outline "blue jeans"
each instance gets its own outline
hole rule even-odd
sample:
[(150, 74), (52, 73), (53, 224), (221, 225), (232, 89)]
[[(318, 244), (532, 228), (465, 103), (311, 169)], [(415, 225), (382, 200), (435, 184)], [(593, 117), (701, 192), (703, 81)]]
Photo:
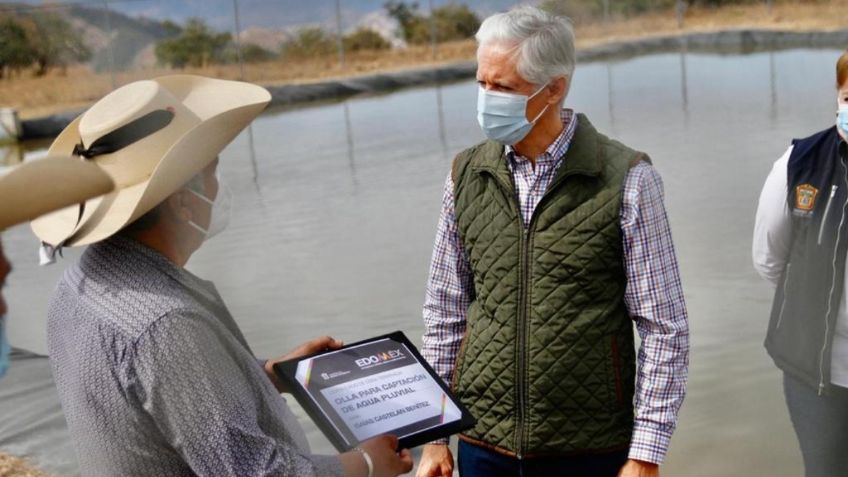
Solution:
[(458, 451), (458, 466), (460, 477), (615, 477), (627, 460), (628, 450), (609, 453), (566, 457), (537, 458), (525, 459), (520, 461), (516, 458), (504, 455), (492, 450), (471, 444), (460, 440)]
[(848, 472), (848, 453), (845, 448), (848, 444), (848, 388), (834, 387), (830, 395), (818, 396), (816, 390), (784, 373), (784, 388), (786, 400), (792, 422), (799, 441), (805, 467), (806, 477), (844, 477)]

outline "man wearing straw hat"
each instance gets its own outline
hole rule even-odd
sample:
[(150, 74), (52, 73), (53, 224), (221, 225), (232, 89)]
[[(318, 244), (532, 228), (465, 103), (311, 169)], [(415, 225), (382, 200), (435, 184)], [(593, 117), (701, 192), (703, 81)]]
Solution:
[[(118, 185), (113, 193), (33, 222), (33, 229), (50, 250), (48, 256), (67, 246), (91, 245), (60, 281), (49, 309), (48, 347), (61, 402), (78, 454), (83, 475), (166, 475), (395, 476), (413, 467), (408, 451), (396, 453), (397, 439), (386, 435), (366, 442), (357, 450), (335, 456), (313, 455), (294, 415), (277, 393), (284, 391), (274, 380), (270, 362), (259, 363), (213, 284), (194, 276), (182, 267), (226, 217), (215, 172), (219, 152), (266, 107), (271, 97), (265, 89), (251, 84), (181, 75), (131, 83), (107, 95), (65, 129), (50, 148), (50, 154), (74, 154), (100, 165)], [(287, 358), (342, 345), (339, 341), (326, 337), (302, 345)]]
[[(93, 164), (88, 164), (71, 157), (51, 157), (24, 163), (0, 174), (0, 232), (14, 225), (32, 220), (43, 214), (72, 205), (114, 190), (114, 184), (107, 174)], [(2, 289), (12, 268), (5, 255), (0, 242), (0, 379), (4, 376), (9, 364), (10, 347), (5, 333), (7, 306), (2, 294)], [(66, 180), (73, 176), (73, 181)]]

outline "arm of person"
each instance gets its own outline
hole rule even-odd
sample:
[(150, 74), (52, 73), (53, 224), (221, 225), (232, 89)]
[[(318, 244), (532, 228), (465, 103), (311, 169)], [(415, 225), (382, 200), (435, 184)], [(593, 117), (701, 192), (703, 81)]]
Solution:
[[(433, 367), (439, 376), (447, 383), (451, 383), (455, 364), (466, 329), (466, 311), (474, 295), (473, 280), (470, 265), (459, 234), (455, 213), (454, 194), (454, 185), (450, 173), (445, 182), (441, 211), (436, 234), (423, 310), (424, 328), (422, 355)], [(448, 447), (449, 439), (445, 438), (425, 446), (417, 474), (418, 477), (451, 476), (453, 471), (453, 457)]]
[(754, 267), (761, 277), (776, 285), (785, 269), (791, 246), (791, 217), (787, 202), (787, 171), (788, 161), (793, 149), (791, 146), (780, 159), (775, 162), (765, 182), (761, 192), (757, 209), (752, 244), (752, 257)]
[(656, 170), (648, 163), (641, 163), (630, 170), (626, 179), (622, 209), (622, 233), (627, 283), (625, 293), (625, 301), (629, 314), (634, 320), (642, 341), (638, 356), (634, 427), (628, 461), (619, 476), (648, 476), (659, 475), (658, 467), (664, 460), (685, 394), (688, 370), (689, 342), (688, 317), (683, 295), (678, 265), (663, 199), (663, 184)]
[(342, 476), (344, 471), (339, 456), (307, 455), (290, 443), (268, 434), (259, 422), (261, 405), (249, 390), (257, 386), (249, 381), (254, 374), (245, 366), (255, 366), (249, 359), (242, 363), (228, 348), (225, 335), (190, 310), (167, 315), (158, 320), (136, 343), (130, 356), (125, 357), (128, 393), (137, 400), (158, 427), (161, 433), (197, 475), (208, 476), (272, 475), (279, 476)]

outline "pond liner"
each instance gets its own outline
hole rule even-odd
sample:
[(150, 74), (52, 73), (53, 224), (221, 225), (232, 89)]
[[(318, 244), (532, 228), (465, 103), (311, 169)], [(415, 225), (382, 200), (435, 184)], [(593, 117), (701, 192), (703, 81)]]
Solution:
[[(622, 59), (651, 54), (675, 52), (733, 54), (745, 54), (764, 51), (800, 48), (844, 48), (848, 43), (848, 30), (795, 32), (770, 30), (737, 29), (731, 30), (652, 37), (604, 44), (582, 49), (577, 52), (577, 62), (587, 62)], [(342, 100), (357, 95), (382, 93), (404, 88), (454, 82), (474, 77), (476, 72), (476, 62), (470, 61), (434, 67), (428, 67), (308, 83), (266, 86), (272, 96), (271, 107), (292, 107), (311, 103)], [(22, 129), (20, 140), (26, 140), (56, 137), (81, 111), (77, 110), (50, 116), (21, 121)]]
[(56, 137), (69, 124), (85, 110), (76, 110), (38, 118), (25, 120), (21, 120), (21, 135), (20, 140), (31, 140)]

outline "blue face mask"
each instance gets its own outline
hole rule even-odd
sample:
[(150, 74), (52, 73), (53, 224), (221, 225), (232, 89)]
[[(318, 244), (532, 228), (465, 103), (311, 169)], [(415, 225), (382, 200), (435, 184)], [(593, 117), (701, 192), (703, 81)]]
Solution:
[(837, 113), (837, 119), (836, 123), (838, 128), (843, 136), (848, 137), (848, 105), (841, 105)]
[(507, 145), (513, 145), (524, 139), (531, 130), (537, 121), (548, 108), (549, 104), (540, 112), (532, 122), (527, 120), (527, 105), (530, 100), (541, 92), (548, 85), (544, 85), (530, 96), (491, 91), (481, 87), (478, 94), (478, 122), (485, 135), (492, 140)]
[(5, 329), (6, 323), (6, 318), (0, 315), (0, 379), (4, 376), (9, 365), (9, 357), (11, 349), (6, 337)]

